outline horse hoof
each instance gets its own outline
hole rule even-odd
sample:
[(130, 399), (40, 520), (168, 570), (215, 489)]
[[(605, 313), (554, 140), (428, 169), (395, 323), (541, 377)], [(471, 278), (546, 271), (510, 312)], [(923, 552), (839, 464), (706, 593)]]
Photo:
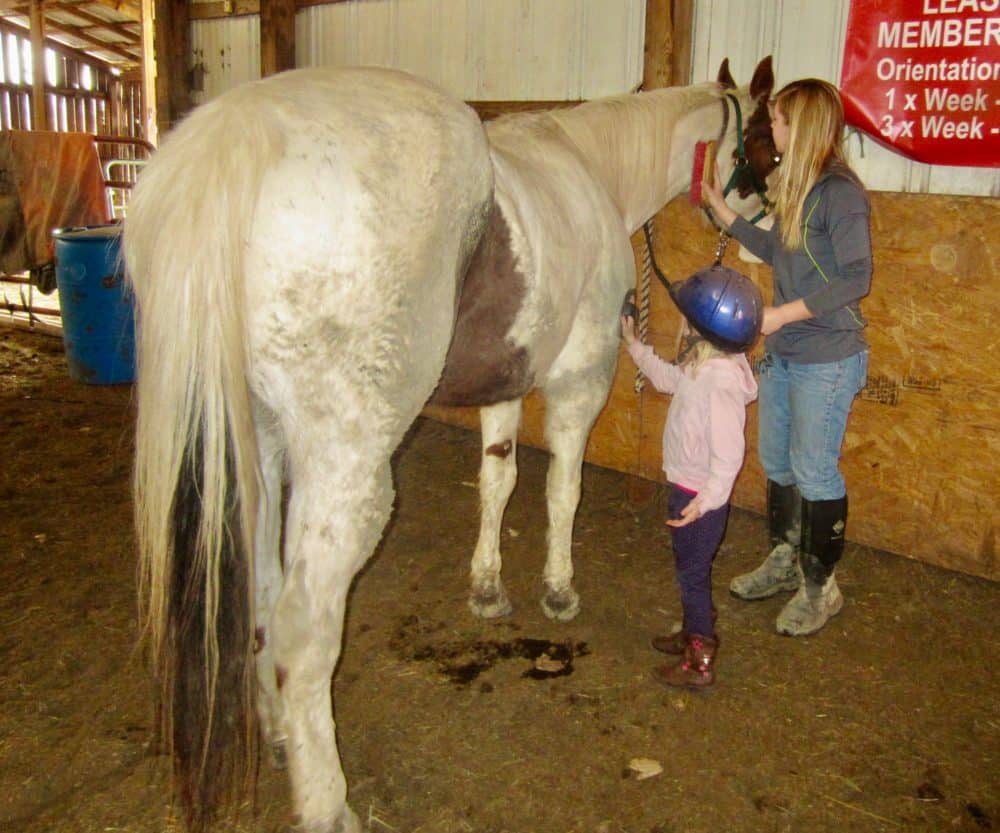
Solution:
[(513, 608), (502, 586), (479, 590), (473, 590), (469, 598), (468, 603), (470, 610), (477, 616), (484, 619), (494, 619), (503, 617), (512, 613)]
[(345, 805), (340, 818), (333, 828), (332, 833), (363, 833), (363, 828), (357, 816), (349, 806)]
[(549, 589), (541, 601), (542, 608), (546, 616), (554, 621), (567, 622), (576, 617), (579, 612), (580, 606), (579, 595), (570, 587), (557, 591)]
[(327, 821), (318, 823), (305, 823), (299, 818), (294, 819), (289, 833), (363, 833), (363, 828), (358, 818), (351, 808), (345, 804), (342, 811), (336, 820), (331, 823)]

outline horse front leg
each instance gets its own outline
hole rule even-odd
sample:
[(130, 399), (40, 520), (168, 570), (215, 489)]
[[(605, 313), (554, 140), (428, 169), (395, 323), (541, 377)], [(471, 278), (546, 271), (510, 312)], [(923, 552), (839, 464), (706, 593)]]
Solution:
[(575, 515), (580, 500), (582, 464), (586, 444), (591, 428), (606, 398), (608, 386), (602, 379), (585, 379), (575, 376), (545, 387), (546, 404), (545, 433), (551, 455), (546, 480), (546, 492), (548, 508), (548, 551), (543, 577), (545, 591), (541, 603), (544, 613), (551, 619), (564, 622), (572, 620), (579, 613), (580, 597), (573, 587), (572, 538)]
[(361, 825), (346, 802), (347, 786), (337, 748), (331, 696), (331, 680), (341, 649), (346, 602), (351, 581), (374, 549), (391, 511), (392, 491), (388, 458), (374, 468), (360, 455), (354, 455), (354, 465), (344, 467), (345, 454), (325, 455), (312, 453), (300, 468), (293, 464), (291, 494), (286, 525), (286, 565), (284, 582), (272, 619), (276, 684), (281, 695), (296, 828), (304, 833), (361, 833)]
[(502, 559), (500, 552), (500, 535), (504, 513), (517, 479), (516, 453), (518, 429), (521, 417), (522, 399), (481, 408), (482, 457), (479, 481), (480, 499), (480, 531), (471, 565), (471, 589), (468, 604), (474, 614), (487, 619), (508, 615), (513, 610), (501, 578)]

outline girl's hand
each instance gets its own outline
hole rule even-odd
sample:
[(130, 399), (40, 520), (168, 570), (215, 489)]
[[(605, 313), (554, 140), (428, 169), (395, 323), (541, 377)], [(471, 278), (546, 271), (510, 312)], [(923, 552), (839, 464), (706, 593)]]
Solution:
[(621, 316), (620, 320), (622, 337), (627, 346), (630, 346), (638, 341), (638, 337), (636, 333), (635, 322), (633, 318), (629, 316)]
[(697, 500), (692, 500), (683, 508), (679, 519), (669, 519), (665, 522), (667, 526), (675, 528), (683, 527), (697, 520), (702, 514), (700, 507)]

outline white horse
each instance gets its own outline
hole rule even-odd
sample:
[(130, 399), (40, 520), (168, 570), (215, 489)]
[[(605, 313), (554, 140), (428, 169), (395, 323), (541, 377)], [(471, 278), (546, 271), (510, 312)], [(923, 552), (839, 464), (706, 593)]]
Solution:
[[(737, 140), (733, 106), (760, 119), (773, 82), (769, 58), (758, 67), (750, 87), (736, 92), (725, 63), (718, 82), (599, 100), (565, 110), (505, 117), (483, 127), (472, 109), (421, 80), (389, 70), (330, 68), (288, 72), (233, 90), (197, 110), (169, 135), (139, 179), (125, 225), (124, 250), (138, 309), (138, 422), (135, 492), (143, 616), (161, 689), (161, 711), (187, 821), (196, 830), (211, 824), (218, 806), (251, 783), (258, 737), (287, 756), (296, 822), (307, 833), (355, 833), (361, 827), (346, 803), (347, 788), (335, 740), (329, 684), (340, 652), (347, 590), (382, 535), (394, 499), (389, 458), (427, 401), (482, 405), (481, 534), (473, 557), (471, 606), (481, 617), (499, 616), (511, 609), (500, 579), (499, 531), (515, 478), (515, 448), (522, 397), (536, 385), (546, 396), (546, 434), (552, 456), (548, 478), (549, 530), (543, 606), (550, 617), (567, 621), (580, 606), (572, 586), (571, 537), (586, 438), (609, 390), (617, 349), (619, 308), (635, 274), (629, 236), (689, 183), (695, 141), (721, 140), (724, 160)], [(286, 516), (282, 519), (282, 482), (290, 488)]]

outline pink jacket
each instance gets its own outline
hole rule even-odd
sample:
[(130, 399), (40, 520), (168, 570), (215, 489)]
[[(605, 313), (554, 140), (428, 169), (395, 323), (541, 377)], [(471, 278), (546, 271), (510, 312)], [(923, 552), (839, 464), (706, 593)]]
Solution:
[(757, 385), (745, 354), (710, 357), (694, 374), (658, 357), (650, 346), (636, 342), (628, 350), (638, 367), (658, 391), (673, 395), (664, 428), (662, 453), (663, 467), (668, 481), (698, 494), (696, 500), (702, 515), (727, 503), (744, 458), (746, 406), (757, 397)]

